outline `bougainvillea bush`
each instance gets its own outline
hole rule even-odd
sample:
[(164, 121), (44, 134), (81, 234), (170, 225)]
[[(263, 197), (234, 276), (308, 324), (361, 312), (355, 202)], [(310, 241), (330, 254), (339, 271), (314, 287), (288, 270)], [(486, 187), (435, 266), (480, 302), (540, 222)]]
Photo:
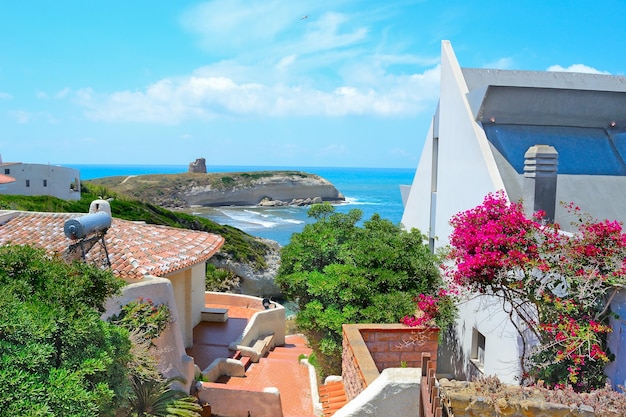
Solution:
[(572, 203), (567, 206), (577, 226), (577, 233), (563, 232), (558, 224), (545, 224), (540, 220), (544, 213), (537, 213), (533, 219), (526, 218), (521, 204), (509, 202), (504, 191), (487, 195), (481, 205), (456, 215), (450, 220), (453, 227), (447, 259), (452, 263), (445, 268), (447, 276), (456, 284), (473, 291), (502, 298), (505, 311), (512, 312), (513, 322), (524, 341), (524, 333), (530, 331), (540, 343), (531, 349), (524, 346), (522, 354), (523, 379), (526, 383), (540, 381), (549, 386), (571, 385), (577, 392), (587, 391), (605, 386), (604, 365), (613, 359), (607, 348), (607, 336), (611, 331), (609, 324), (609, 302), (618, 285), (626, 283), (626, 237), (619, 222), (593, 220)]

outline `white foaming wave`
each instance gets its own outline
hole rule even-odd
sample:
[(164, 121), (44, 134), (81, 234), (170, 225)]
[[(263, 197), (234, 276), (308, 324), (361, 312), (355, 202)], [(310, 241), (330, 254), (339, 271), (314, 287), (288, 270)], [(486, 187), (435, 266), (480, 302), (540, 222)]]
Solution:
[(356, 198), (350, 197), (346, 197), (345, 200), (345, 204), (352, 205), (380, 205), (380, 203), (369, 201), (362, 201)]
[[(255, 212), (246, 210), (242, 211), (220, 210), (223, 214), (229, 218), (241, 223), (248, 224), (254, 226), (260, 226), (266, 228), (271, 228), (275, 227), (279, 225), (279, 223), (272, 221), (264, 220)], [(233, 226), (237, 227), (236, 225)]]
[(269, 213), (247, 209), (241, 210), (220, 209), (218, 212), (241, 225), (230, 224), (235, 227), (245, 228), (245, 226), (252, 228), (256, 227), (273, 228), (286, 224), (302, 224), (307, 223), (302, 220), (289, 218), (285, 218)]
[(251, 210), (243, 210), (243, 212), (256, 216), (258, 216), (266, 218), (272, 217), (268, 214), (266, 214), (258, 212)]
[(266, 218), (269, 218), (280, 223), (302, 224), (307, 222), (301, 220), (288, 218), (285, 218), (271, 214), (264, 213), (251, 210), (243, 210), (248, 213)]
[(294, 219), (282, 219), (284, 222), (294, 224), (302, 224), (306, 223), (305, 221)]

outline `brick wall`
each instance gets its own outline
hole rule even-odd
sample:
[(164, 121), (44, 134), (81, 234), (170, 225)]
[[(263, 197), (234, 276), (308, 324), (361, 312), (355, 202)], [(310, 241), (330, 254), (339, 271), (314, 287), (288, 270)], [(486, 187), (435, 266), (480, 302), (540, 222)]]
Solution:
[(408, 367), (421, 367), (421, 352), (429, 352), (433, 361), (436, 362), (439, 328), (411, 328), (401, 324), (348, 324), (343, 326), (342, 378), (347, 396), (349, 400), (353, 399), (375, 379), (385, 368), (401, 368), (404, 364)]

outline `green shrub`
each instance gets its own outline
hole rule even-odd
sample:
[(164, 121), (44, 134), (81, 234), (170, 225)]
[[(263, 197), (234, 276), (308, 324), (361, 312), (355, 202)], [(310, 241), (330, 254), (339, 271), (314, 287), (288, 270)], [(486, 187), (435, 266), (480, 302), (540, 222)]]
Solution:
[[(282, 249), (280, 269), (275, 281), (290, 299), (297, 300), (299, 311), (296, 317), (297, 325), (307, 336), (323, 374), (341, 374), (342, 325), (346, 323), (398, 323), (402, 317), (415, 311), (414, 299), (420, 294), (437, 294), (443, 283), (438, 270), (436, 259), (425, 243), (425, 236), (416, 230), (408, 232), (376, 215), (359, 227), (362, 214), (359, 210), (351, 210), (348, 214), (335, 213), (333, 206), (327, 203), (309, 208), (309, 216), (317, 219), (315, 223), (306, 225), (302, 232), (293, 235), (290, 243)], [(445, 320), (438, 323), (445, 327), (454, 315), (452, 311), (441, 315)], [(444, 308), (454, 309), (452, 303)]]
[(44, 251), (24, 246), (0, 246), (0, 381), (0, 415), (85, 416), (110, 416), (126, 400), (129, 389), (126, 366), (130, 358), (130, 344), (127, 331), (99, 319), (106, 299), (116, 294), (123, 284), (108, 271), (103, 271), (94, 266), (82, 263), (68, 264), (59, 258), (48, 256)]
[(141, 297), (122, 306), (120, 313), (111, 317), (109, 321), (132, 332), (136, 331), (144, 338), (148, 341), (158, 338), (165, 329), (171, 320), (171, 315), (169, 307), (165, 304), (161, 304), (155, 305), (151, 299), (144, 299)]

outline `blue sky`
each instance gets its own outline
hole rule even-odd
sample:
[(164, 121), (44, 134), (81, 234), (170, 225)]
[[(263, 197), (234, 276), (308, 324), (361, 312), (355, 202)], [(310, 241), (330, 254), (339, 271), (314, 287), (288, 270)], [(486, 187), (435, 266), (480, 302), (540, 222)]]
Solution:
[(0, 152), (4, 161), (61, 164), (184, 164), (203, 156), (211, 165), (415, 167), (438, 97), (440, 40), (450, 40), (461, 66), (524, 70), (571, 70), (621, 75), (626, 72), (624, 53), (626, 1), (606, 1), (475, 1), (437, 0), (380, 2), (376, 1), (328, 0), (102, 1), (0, 1)]

